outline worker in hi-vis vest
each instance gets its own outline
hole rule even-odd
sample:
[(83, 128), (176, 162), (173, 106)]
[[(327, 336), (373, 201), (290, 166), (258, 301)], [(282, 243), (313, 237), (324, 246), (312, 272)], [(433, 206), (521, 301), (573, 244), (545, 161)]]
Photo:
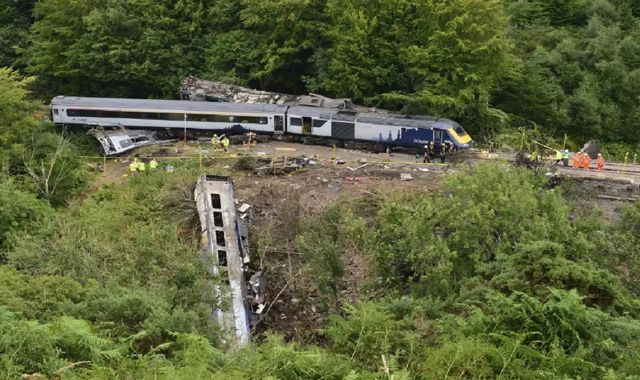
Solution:
[(130, 171), (132, 175), (136, 175), (135, 174), (138, 168), (138, 163), (137, 158), (134, 158), (133, 163), (132, 161), (129, 165)]
[(219, 149), (220, 145), (220, 139), (217, 134), (214, 134), (212, 140), (211, 140), (213, 145), (214, 151), (217, 151)]
[(226, 136), (225, 136), (222, 141), (222, 144), (224, 148), (225, 153), (226, 152), (228, 152), (229, 140)]

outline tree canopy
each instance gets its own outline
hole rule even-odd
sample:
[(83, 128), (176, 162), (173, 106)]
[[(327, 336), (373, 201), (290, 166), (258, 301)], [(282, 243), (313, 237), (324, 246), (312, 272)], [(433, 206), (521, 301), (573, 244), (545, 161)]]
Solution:
[(640, 141), (640, 88), (637, 84), (640, 70), (640, 14), (636, 3), (619, 0), (492, 0), (488, 1), (472, 0), (285, 0), (263, 1), (244, 0), (168, 1), (126, 0), (92, 1), (44, 0), (35, 3), (6, 0), (0, 18), (0, 66), (11, 66), (37, 78), (32, 88), (44, 98), (60, 94), (135, 97), (176, 97), (180, 78), (191, 75), (269, 90), (300, 94), (312, 91), (338, 97), (350, 97), (365, 105), (457, 119), (481, 141), (513, 128), (541, 128), (552, 136), (567, 133), (579, 143), (596, 137), (605, 141), (633, 143)]

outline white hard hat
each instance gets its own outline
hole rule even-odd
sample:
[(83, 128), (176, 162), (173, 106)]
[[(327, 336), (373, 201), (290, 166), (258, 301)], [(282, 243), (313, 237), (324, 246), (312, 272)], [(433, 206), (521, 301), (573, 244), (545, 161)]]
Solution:
[(598, 156), (601, 156), (600, 152), (599, 154), (598, 152)]

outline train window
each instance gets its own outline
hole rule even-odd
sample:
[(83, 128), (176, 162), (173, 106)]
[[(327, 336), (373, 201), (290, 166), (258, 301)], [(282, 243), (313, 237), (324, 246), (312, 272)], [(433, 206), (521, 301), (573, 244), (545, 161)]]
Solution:
[(187, 116), (187, 120), (190, 121), (201, 122), (205, 122), (209, 121), (208, 119), (208, 115), (200, 114), (188, 114)]
[(217, 227), (224, 227), (223, 218), (223, 216), (221, 212), (213, 212), (214, 221), (214, 225)]
[(54, 115), (58, 115), (59, 111), (58, 113), (58, 109), (54, 109), (54, 111), (53, 109)]
[(166, 119), (169, 120), (176, 121), (180, 121), (184, 120), (184, 114), (176, 113), (169, 113), (167, 114), (166, 115)]
[(67, 111), (67, 115), (71, 117), (75, 117), (79, 116), (80, 112), (79, 110), (73, 109), (68, 109)]
[(325, 125), (326, 124), (328, 120), (317, 119), (313, 119), (313, 127), (315, 128), (319, 128)]
[(218, 265), (223, 266), (227, 266), (228, 264), (227, 255), (226, 251), (222, 250), (218, 250)]
[(229, 122), (230, 120), (229, 116), (225, 115), (213, 115), (214, 121), (217, 122)]
[(455, 132), (460, 136), (464, 136), (467, 135), (466, 131), (460, 126), (459, 125), (455, 128)]
[(259, 117), (258, 119), (258, 123), (261, 124), (267, 124), (268, 122), (268, 121), (267, 117)]
[(146, 119), (158, 120), (163, 119), (163, 114), (157, 113), (145, 113), (144, 115)]
[(235, 116), (229, 116), (229, 121), (232, 122), (237, 122), (239, 121), (239, 117)]
[(119, 118), (120, 116), (120, 112), (118, 111), (101, 111), (101, 116), (105, 118)]
[(98, 111), (94, 110), (79, 110), (79, 116), (84, 117), (98, 117)]
[(143, 115), (142, 113), (138, 112), (122, 112), (122, 117), (125, 118), (138, 119), (142, 119)]
[(226, 243), (224, 231), (215, 231), (216, 237), (216, 244), (221, 247), (225, 247), (226, 245)]
[(219, 194), (211, 194), (212, 207), (215, 209), (220, 209), (221, 207), (221, 199)]
[(302, 126), (302, 118), (298, 117), (290, 117), (290, 125), (293, 126)]

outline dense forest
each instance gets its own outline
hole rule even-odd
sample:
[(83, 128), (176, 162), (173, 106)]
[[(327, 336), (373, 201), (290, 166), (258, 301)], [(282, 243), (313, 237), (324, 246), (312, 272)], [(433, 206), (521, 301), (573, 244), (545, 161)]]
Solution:
[[(377, 193), (336, 204), (310, 217), (290, 211), (289, 224), (271, 226), (270, 236), (290, 236), (287, 247), (297, 251), (311, 296), (321, 299), (322, 328), (289, 339), (268, 331), (257, 333), (253, 345), (230, 353), (210, 316), (214, 304), (209, 287), (218, 281), (203, 264), (193, 228), (194, 212), (189, 194), (201, 169), (196, 162), (176, 161), (172, 175), (161, 171), (96, 186), (96, 171), (77, 157), (92, 148), (82, 136), (60, 131), (38, 115), (46, 98), (59, 94), (167, 98), (176, 97), (180, 79), (190, 74), (270, 90), (298, 93), (311, 91), (409, 112), (452, 117), (460, 121), (480, 140), (520, 138), (519, 127), (538, 137), (568, 133), (575, 142), (597, 137), (622, 150), (640, 142), (640, 2), (623, 0), (192, 0), (0, 0), (0, 379), (390, 379), (640, 379), (640, 219), (640, 201), (620, 207), (616, 221), (579, 202), (584, 193), (577, 184), (498, 164), (480, 165), (446, 177), (438, 189)], [(345, 302), (342, 292), (348, 268), (341, 258), (355, 251), (365, 259), (372, 274), (359, 292), (358, 302)], [(251, 241), (259, 251), (262, 237), (258, 232)], [(215, 175), (218, 165), (206, 169)]]
[(32, 1), (2, 0), (0, 7), (0, 65), (18, 69), (22, 75), (37, 77), (32, 88), (43, 100), (58, 94), (131, 97), (176, 97), (180, 79), (192, 75), (265, 89), (299, 94), (311, 91), (339, 97), (350, 97), (362, 103), (415, 113), (455, 118), (481, 141), (490, 141), (495, 134), (519, 128), (542, 130), (544, 134), (560, 136), (567, 132), (578, 144), (594, 138), (612, 142), (637, 143), (640, 139), (640, 4), (633, 0), (202, 0), (198, 1), (100, 0), (50, 0)]

